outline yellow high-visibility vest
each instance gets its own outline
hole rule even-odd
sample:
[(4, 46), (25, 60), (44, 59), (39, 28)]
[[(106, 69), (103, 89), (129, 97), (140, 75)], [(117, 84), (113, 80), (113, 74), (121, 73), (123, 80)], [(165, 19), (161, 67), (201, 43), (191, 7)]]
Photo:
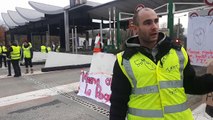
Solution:
[(2, 46), (2, 52), (7, 52), (7, 48), (4, 46)]
[(161, 58), (161, 63), (160, 61), (156, 64), (151, 60), (147, 57), (139, 52), (132, 56), (129, 60), (122, 58), (122, 53), (117, 54), (118, 63), (122, 71), (126, 76), (131, 84), (132, 90), (132, 94), (130, 95), (130, 99), (128, 103), (128, 112), (127, 116), (128, 120), (194, 120), (190, 109), (186, 106), (187, 97), (184, 91), (183, 84), (183, 71), (188, 61), (188, 57), (186, 51), (182, 47), (180, 51), (173, 49), (170, 50), (169, 53)]
[(46, 46), (42, 45), (41, 48), (40, 48), (42, 53), (46, 53)]
[(47, 47), (47, 51), (50, 52), (51, 51), (51, 47)]
[(23, 48), (23, 52), (24, 58), (31, 58), (31, 50), (30, 52), (31, 46), (26, 47), (28, 48), (23, 47), (22, 50)]
[(13, 50), (11, 53), (11, 60), (19, 60), (20, 58), (20, 50), (21, 50), (20, 46), (11, 46)]

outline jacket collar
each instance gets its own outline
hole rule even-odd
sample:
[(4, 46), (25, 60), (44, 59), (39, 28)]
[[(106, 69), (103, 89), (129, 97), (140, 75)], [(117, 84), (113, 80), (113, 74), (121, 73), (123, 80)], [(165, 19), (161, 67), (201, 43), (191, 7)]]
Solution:
[[(125, 45), (126, 49), (125, 47), (125, 53), (124, 51), (123, 57), (127, 59), (130, 59), (135, 53), (140, 52), (145, 55), (148, 56), (150, 56), (151, 52), (148, 51), (153, 51), (148, 48), (141, 46), (140, 45), (138, 36), (134, 36), (132, 37), (127, 40), (126, 39)], [(155, 47), (156, 50), (157, 48), (157, 54), (160, 53), (160, 55), (156, 55), (159, 56), (160, 58), (160, 56), (164, 55), (171, 49), (171, 39), (167, 37), (164, 33), (160, 32), (159, 33), (158, 41)]]
[[(139, 39), (138, 35), (134, 35), (136, 36), (133, 36), (126, 40), (125, 45), (127, 47), (141, 47), (139, 40)], [(160, 32), (159, 31), (158, 41), (156, 45), (157, 46), (158, 46), (166, 39), (166, 35), (164, 33)]]

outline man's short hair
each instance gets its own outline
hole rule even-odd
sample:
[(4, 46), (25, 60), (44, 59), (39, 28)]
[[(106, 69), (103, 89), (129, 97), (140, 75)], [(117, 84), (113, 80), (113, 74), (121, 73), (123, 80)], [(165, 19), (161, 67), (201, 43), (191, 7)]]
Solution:
[(137, 12), (136, 10), (133, 16), (133, 25), (134, 25), (138, 26), (139, 24), (139, 12), (142, 10), (148, 11), (153, 9), (150, 8), (140, 8), (142, 9), (137, 9)]

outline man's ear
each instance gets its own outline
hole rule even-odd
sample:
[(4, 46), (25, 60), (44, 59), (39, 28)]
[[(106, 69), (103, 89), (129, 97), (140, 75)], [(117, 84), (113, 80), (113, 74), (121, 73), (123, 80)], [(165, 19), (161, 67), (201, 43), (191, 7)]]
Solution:
[(136, 35), (138, 34), (139, 28), (138, 26), (134, 25), (133, 28), (133, 34)]

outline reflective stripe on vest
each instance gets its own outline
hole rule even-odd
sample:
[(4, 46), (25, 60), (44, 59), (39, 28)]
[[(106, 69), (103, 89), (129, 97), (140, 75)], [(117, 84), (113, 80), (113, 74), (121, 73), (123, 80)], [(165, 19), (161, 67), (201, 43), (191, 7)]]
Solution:
[[(129, 108), (128, 111), (129, 113), (137, 116), (146, 117), (163, 117), (163, 111), (161, 110), (145, 110), (133, 108)], [(188, 109), (187, 104), (185, 101), (184, 103), (177, 105), (172, 106), (168, 106), (164, 107), (164, 113), (174, 113), (184, 111), (187, 109)]]
[(181, 77), (180, 75), (181, 80), (183, 80), (183, 75), (181, 71), (185, 70), (184, 69), (184, 56), (182, 52), (183, 51), (177, 51), (176, 49), (176, 52), (179, 58), (180, 67), (180, 71), (181, 75), (180, 73)]
[[(130, 61), (123, 58), (122, 60), (123, 66), (126, 72), (128, 78), (131, 79), (133, 85), (132, 88), (132, 94), (137, 95), (149, 94), (154, 93), (159, 93), (159, 89), (178, 88), (182, 88), (183, 86), (183, 73), (182, 73), (184, 69), (184, 60), (185, 58), (182, 51), (179, 51), (175, 50), (179, 60), (179, 64), (180, 66), (179, 68), (180, 80), (179, 80), (159, 81), (159, 88), (158, 85), (147, 86), (139, 88), (137, 88), (137, 81), (133, 71), (131, 65)], [(129, 107), (128, 111), (130, 115), (131, 114), (136, 116), (147, 117), (159, 117), (159, 118), (163, 117), (163, 113), (172, 113), (181, 112), (187, 110), (188, 108), (185, 101), (184, 103), (176, 104), (177, 105), (164, 106), (163, 110), (157, 110), (145, 109), (141, 109), (133, 108)]]
[(11, 60), (16, 60), (20, 59), (20, 47), (18, 46), (11, 46), (13, 50), (11, 53)]
[(134, 89), (137, 84), (137, 82), (132, 70), (132, 68), (129, 61), (125, 59), (123, 59), (123, 63), (124, 67), (128, 74), (131, 79), (132, 79), (134, 87)]
[(163, 117), (163, 113), (162, 110), (145, 110), (133, 108), (129, 108), (128, 111), (129, 113), (137, 116), (150, 117)]

